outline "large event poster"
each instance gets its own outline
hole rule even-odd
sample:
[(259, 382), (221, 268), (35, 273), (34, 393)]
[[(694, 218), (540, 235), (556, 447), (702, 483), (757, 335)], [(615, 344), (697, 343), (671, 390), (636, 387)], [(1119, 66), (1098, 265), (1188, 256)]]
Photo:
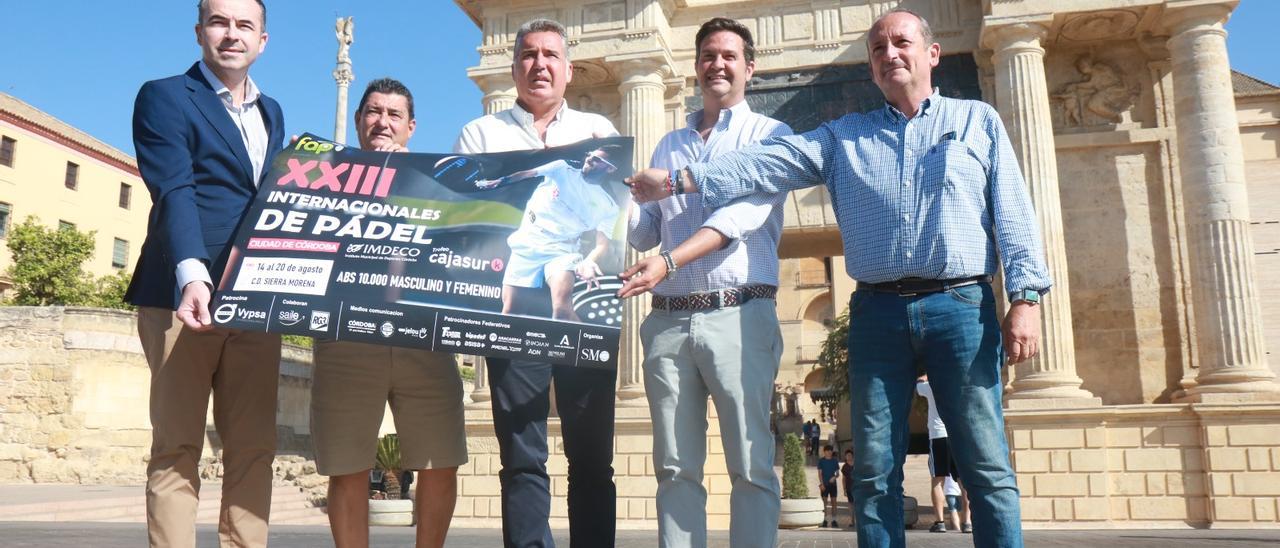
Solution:
[(584, 367), (615, 368), (623, 307), (615, 296), (622, 264), (629, 194), (622, 182), (632, 171), (632, 138), (595, 139), (551, 149), (474, 155), (369, 152), (333, 143), (307, 134), (278, 154), (230, 248), (226, 270), (211, 307), (215, 324), (229, 327), (496, 357), (523, 358)]

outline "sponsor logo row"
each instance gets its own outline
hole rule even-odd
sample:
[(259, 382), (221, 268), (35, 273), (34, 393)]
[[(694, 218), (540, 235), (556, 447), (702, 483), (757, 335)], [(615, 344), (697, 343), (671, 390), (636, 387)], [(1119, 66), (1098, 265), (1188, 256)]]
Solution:
[[(578, 343), (568, 334), (549, 335), (540, 331), (526, 331), (522, 334), (510, 335), (489, 331), (481, 332), (446, 325), (441, 327), (439, 342), (442, 350), (473, 351), (493, 350), (535, 357), (544, 357), (557, 360), (575, 359), (597, 363), (607, 363), (613, 356), (607, 349), (593, 348), (578, 348)], [(421, 340), (431, 339), (431, 328), (424, 326), (410, 327), (387, 320), (360, 318), (346, 319), (342, 326), (345, 332), (366, 335), (378, 335), (387, 340), (398, 334), (404, 337)], [(284, 327), (294, 327), (306, 321), (309, 332), (330, 333), (331, 315), (330, 311), (292, 308), (310, 306), (307, 302), (286, 299), (281, 304), (287, 307), (275, 312), (274, 321)], [(214, 309), (213, 317), (216, 323), (225, 324), (233, 322), (265, 324), (269, 322), (268, 312), (252, 308), (245, 302), (225, 302)], [(581, 338), (593, 341), (601, 339), (601, 335), (583, 332)]]

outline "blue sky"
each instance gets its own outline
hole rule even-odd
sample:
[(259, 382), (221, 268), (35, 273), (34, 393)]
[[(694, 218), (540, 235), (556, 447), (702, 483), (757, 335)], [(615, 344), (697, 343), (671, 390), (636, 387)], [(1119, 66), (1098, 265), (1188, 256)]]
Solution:
[[(368, 80), (386, 75), (403, 80), (414, 93), (419, 127), (410, 147), (421, 152), (450, 149), (458, 128), (481, 113), (479, 89), (465, 76), (465, 69), (477, 63), (480, 34), (475, 24), (450, 0), (381, 0), (375, 1), (295, 0), (269, 2), (269, 46), (251, 73), (265, 92), (282, 102), (290, 134), (311, 131), (325, 135), (332, 131), (335, 90), (331, 74), (336, 46), (333, 30), (335, 17), (351, 15), (356, 19), (356, 42), (351, 50), (357, 79), (351, 86), (351, 110)], [(130, 122), (133, 99), (141, 82), (185, 71), (200, 55), (194, 40), (195, 0), (135, 0), (128, 2), (105, 2), (89, 0), (0, 0), (4, 20), (5, 54), (0, 56), (0, 89), (132, 154)], [(1275, 46), (1271, 26), (1280, 19), (1280, 2), (1273, 0), (1243, 0), (1227, 26), (1229, 51), (1233, 67), (1273, 83), (1280, 83), (1280, 64), (1271, 53)]]

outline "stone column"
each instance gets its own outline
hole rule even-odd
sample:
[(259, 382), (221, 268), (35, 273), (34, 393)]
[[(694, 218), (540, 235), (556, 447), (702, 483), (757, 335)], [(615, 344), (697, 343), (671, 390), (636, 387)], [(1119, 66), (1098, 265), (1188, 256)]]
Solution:
[[(647, 167), (652, 153), (665, 131), (665, 85), (660, 61), (649, 59), (634, 59), (620, 62), (619, 70), (621, 81), (619, 89), (622, 97), (620, 133), (636, 138), (632, 164), (638, 170)], [(618, 365), (619, 371), (618, 397), (623, 405), (645, 406), (642, 374), (643, 348), (639, 336), (639, 326), (650, 311), (649, 295), (644, 295), (625, 300), (622, 339)], [(653, 253), (642, 253), (628, 247), (625, 254), (624, 265), (629, 266)]]
[(1235, 3), (1178, 7), (1187, 2), (1170, 2), (1163, 21), (1172, 34), (1167, 43), (1171, 54), (1179, 160), (1188, 236), (1192, 295), (1200, 370), (1196, 386), (1187, 389), (1187, 398), (1193, 401), (1280, 398), (1280, 387), (1264, 358), (1261, 318), (1249, 222), (1243, 154), (1236, 114), (1223, 24)]
[(334, 142), (341, 144), (346, 144), (346, 127), (348, 112), (348, 92), (350, 83), (354, 80), (354, 75), (349, 64), (345, 64), (335, 69), (333, 75), (337, 84), (337, 96), (335, 117)]
[(475, 81), (483, 93), (482, 102), (485, 114), (494, 114), (512, 108), (515, 103), (517, 97), (514, 84), (509, 73), (505, 73), (477, 77)]
[(337, 94), (335, 116), (335, 128), (333, 138), (334, 142), (341, 144), (346, 144), (346, 128), (348, 112), (349, 86), (354, 79), (351, 60), (349, 54), (349, 49), (353, 41), (354, 23), (351, 17), (337, 19), (336, 34), (339, 45), (336, 61), (336, 67), (332, 74), (337, 84)]
[(467, 405), (470, 407), (487, 409), (489, 406), (488, 402), (491, 398), (490, 389), (487, 379), (487, 366), (486, 359), (479, 356), (474, 356), (473, 366), (475, 377), (473, 389), (470, 395), (471, 403)]
[(1080, 387), (1082, 383), (1076, 372), (1067, 263), (1057, 173), (1056, 155), (1044, 67), (1044, 52), (1040, 42), (1048, 30), (1038, 23), (1016, 23), (994, 29), (987, 36), (990, 47), (994, 50), (995, 88), (1000, 112), (1021, 165), (1033, 202), (1045, 248), (1048, 267), (1054, 286), (1042, 305), (1040, 356), (1015, 366), (1012, 392), (1008, 395), (1010, 406), (1024, 406), (1016, 400), (1035, 399), (1025, 406), (1045, 406), (1047, 399), (1055, 400), (1052, 406), (1099, 405), (1102, 401)]

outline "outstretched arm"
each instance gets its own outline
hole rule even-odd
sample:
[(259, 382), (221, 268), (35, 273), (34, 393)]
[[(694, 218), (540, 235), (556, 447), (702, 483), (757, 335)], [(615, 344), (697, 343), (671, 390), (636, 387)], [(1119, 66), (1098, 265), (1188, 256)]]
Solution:
[[(624, 271), (620, 276), (626, 282), (617, 295), (621, 298), (625, 298), (642, 294), (650, 291), (666, 278), (669, 271), (665, 259), (658, 254), (641, 260)], [(723, 234), (712, 228), (703, 227), (671, 251), (671, 258), (677, 266), (687, 264), (729, 244), (731, 240)]]
[(651, 168), (639, 171), (626, 181), (635, 200), (640, 203), (655, 201), (677, 193), (700, 193), (704, 205), (710, 208), (718, 208), (738, 198), (756, 193), (779, 193), (822, 184), (826, 181), (827, 159), (837, 156), (840, 139), (825, 125), (809, 132), (767, 139), (757, 144), (725, 154), (709, 162), (692, 164), (677, 172)]
[(538, 176), (536, 168), (517, 172), (508, 175), (493, 179), (480, 179), (475, 181), (476, 187), (482, 189), (490, 189), (505, 185), (530, 179)]

